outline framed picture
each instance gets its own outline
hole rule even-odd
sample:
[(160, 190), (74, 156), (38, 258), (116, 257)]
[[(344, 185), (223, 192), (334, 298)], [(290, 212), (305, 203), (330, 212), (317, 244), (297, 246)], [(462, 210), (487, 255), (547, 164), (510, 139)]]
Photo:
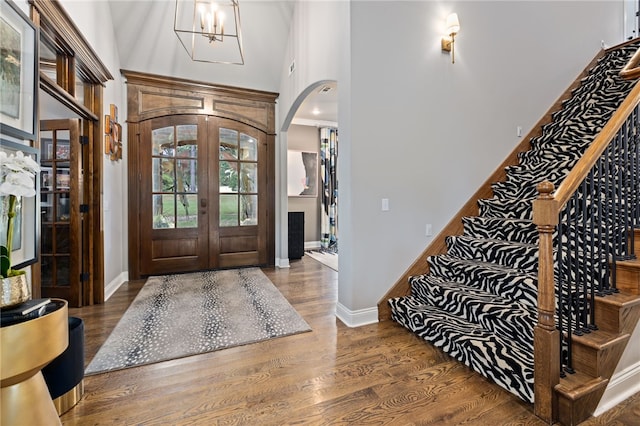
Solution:
[[(39, 218), (37, 214), (37, 206), (38, 196), (31, 197), (20, 197), (14, 221), (14, 229), (11, 258), (12, 265), (12, 269), (21, 269), (37, 261), (36, 252), (36, 245), (39, 228)], [(1, 140), (0, 149), (8, 155), (14, 154), (18, 151), (22, 151), (25, 156), (29, 156), (38, 162), (38, 150), (34, 148), (17, 143), (5, 140)], [(3, 230), (0, 234), (0, 245), (6, 245), (6, 232), (4, 232), (8, 218), (8, 196), (0, 196), (0, 223)], [(39, 177), (36, 177), (36, 191), (39, 192)]]
[(28, 17), (10, 0), (1, 0), (0, 7), (0, 88), (0, 130), (3, 134), (24, 139), (35, 139), (38, 73), (37, 46), (36, 31), (35, 27)]
[(41, 167), (41, 191), (52, 191), (53, 189), (53, 184), (54, 182), (52, 169), (49, 167)]
[(53, 139), (43, 138), (41, 140), (41, 150), (42, 160), (46, 161), (49, 160), (68, 160), (70, 157), (70, 146), (68, 140), (57, 140), (55, 146), (55, 154), (53, 148)]
[(56, 190), (69, 190), (70, 186), (70, 177), (69, 170), (60, 168), (56, 170)]
[(288, 177), (288, 196), (297, 197), (317, 197), (318, 193), (318, 152), (311, 152), (288, 150), (288, 165), (287, 169)]

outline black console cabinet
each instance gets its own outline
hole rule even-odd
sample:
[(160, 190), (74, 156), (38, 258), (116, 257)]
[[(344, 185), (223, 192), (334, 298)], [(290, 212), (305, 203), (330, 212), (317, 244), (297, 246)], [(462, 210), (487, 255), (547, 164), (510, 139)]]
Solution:
[(304, 254), (304, 212), (288, 212), (288, 253), (289, 259), (300, 259)]

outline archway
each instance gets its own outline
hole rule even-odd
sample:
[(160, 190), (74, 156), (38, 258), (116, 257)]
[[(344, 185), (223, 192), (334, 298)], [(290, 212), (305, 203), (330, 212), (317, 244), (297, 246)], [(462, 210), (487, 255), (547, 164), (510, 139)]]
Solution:
[[(323, 251), (326, 262), (318, 259), (337, 271), (337, 181), (336, 177), (337, 155), (337, 82), (333, 80), (320, 80), (310, 85), (298, 95), (287, 114), (281, 128), (279, 146), (281, 151), (278, 155), (280, 162), (280, 196), (281, 208), (279, 217), (281, 252), (281, 257), (292, 260), (301, 257), (298, 239), (301, 238), (299, 226), (300, 215), (304, 215), (304, 248), (308, 254), (320, 255)], [(298, 191), (304, 183), (310, 185), (302, 191)], [(305, 175), (313, 168), (313, 176)]]

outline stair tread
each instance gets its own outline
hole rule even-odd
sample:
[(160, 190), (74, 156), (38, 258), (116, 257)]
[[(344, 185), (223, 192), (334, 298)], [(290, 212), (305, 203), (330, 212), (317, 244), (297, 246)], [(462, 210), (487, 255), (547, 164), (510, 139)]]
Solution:
[(470, 240), (481, 241), (486, 241), (491, 242), (502, 245), (509, 245), (525, 247), (533, 247), (537, 248), (537, 245), (528, 243), (523, 243), (515, 241), (511, 241), (503, 240), (492, 238), (478, 238), (470, 236), (462, 235), (455, 236), (451, 236), (451, 238), (467, 240), (472, 241)]
[(608, 379), (600, 377), (594, 377), (580, 372), (576, 372), (560, 378), (560, 382), (555, 386), (555, 390), (570, 399), (575, 400), (607, 385), (608, 383)]
[(616, 260), (616, 266), (618, 267), (622, 266), (628, 269), (636, 269), (640, 270), (640, 259), (633, 259), (631, 260)]
[(526, 270), (519, 269), (506, 266), (498, 264), (491, 262), (487, 262), (479, 260), (456, 257), (449, 254), (443, 254), (436, 257), (442, 257), (450, 260), (467, 264), (471, 264), (482, 267), (488, 269), (508, 273), (527, 276), (531, 278), (537, 279), (537, 273)]
[(586, 333), (582, 335), (572, 335), (573, 341), (597, 350), (616, 344), (621, 341), (628, 339), (629, 335), (628, 333), (617, 333), (600, 330), (595, 330), (590, 333)]
[(623, 308), (630, 307), (640, 305), (640, 296), (621, 291), (618, 293), (614, 293), (610, 295), (602, 296), (596, 296), (596, 298), (600, 303), (604, 303), (613, 305)]

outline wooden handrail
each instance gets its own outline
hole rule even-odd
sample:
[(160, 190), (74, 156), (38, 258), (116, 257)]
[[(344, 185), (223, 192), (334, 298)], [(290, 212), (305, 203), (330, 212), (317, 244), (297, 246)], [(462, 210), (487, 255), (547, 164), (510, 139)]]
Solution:
[(638, 50), (631, 59), (625, 66), (620, 73), (620, 76), (624, 79), (635, 79), (640, 77), (640, 50)]
[[(614, 113), (554, 193), (554, 185), (547, 180), (537, 186), (539, 196), (533, 203), (533, 222), (537, 225), (539, 233), (538, 300), (538, 321), (534, 330), (534, 379), (535, 405), (534, 410), (537, 416), (548, 422), (556, 421), (554, 388), (560, 381), (560, 367), (559, 355), (560, 351), (559, 332), (556, 328), (554, 317), (556, 308), (553, 245), (552, 235), (558, 224), (560, 212), (578, 189), (618, 133), (622, 126), (640, 102), (640, 83), (636, 85)], [(637, 52), (633, 58), (640, 58)]]
[[(559, 214), (562, 209), (595, 164), (599, 158), (606, 149), (632, 111), (640, 102), (640, 84), (636, 85), (625, 99), (621, 105), (591, 144), (571, 171), (556, 190), (553, 197), (556, 200), (557, 208), (556, 214)], [(535, 211), (534, 213), (534, 223), (535, 221)]]

